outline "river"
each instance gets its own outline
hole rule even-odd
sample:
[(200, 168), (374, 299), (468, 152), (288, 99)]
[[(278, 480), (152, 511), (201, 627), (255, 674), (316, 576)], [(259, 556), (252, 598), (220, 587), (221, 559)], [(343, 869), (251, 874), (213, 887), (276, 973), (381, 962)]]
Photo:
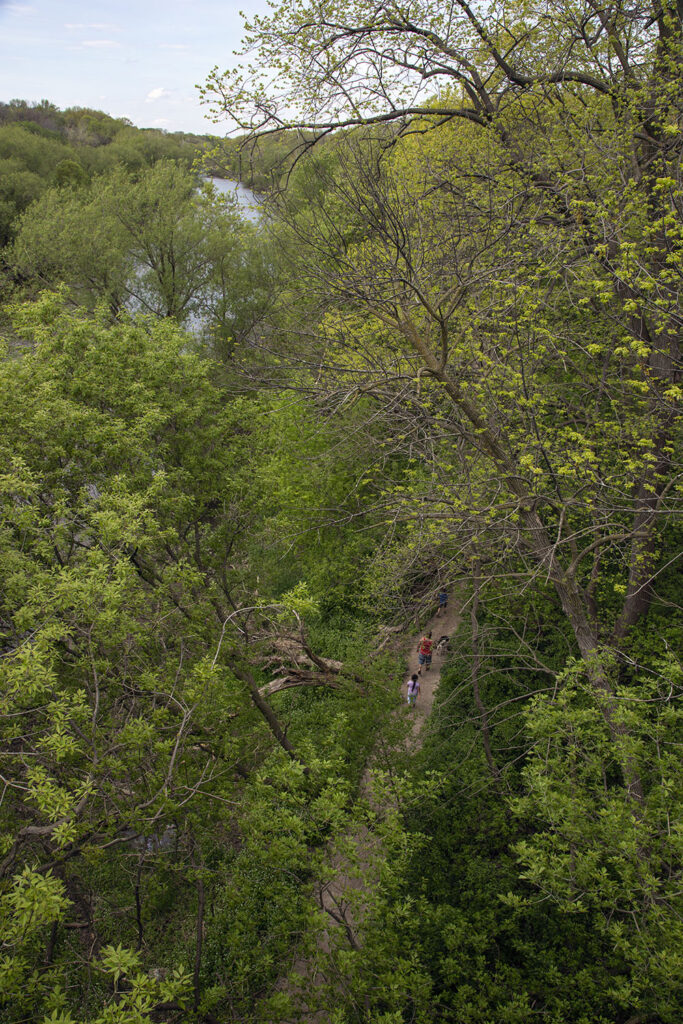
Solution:
[(259, 201), (254, 193), (239, 182), (232, 180), (210, 176), (208, 179), (220, 193), (233, 196), (236, 198), (240, 211), (245, 218), (251, 221), (257, 221), (259, 218)]

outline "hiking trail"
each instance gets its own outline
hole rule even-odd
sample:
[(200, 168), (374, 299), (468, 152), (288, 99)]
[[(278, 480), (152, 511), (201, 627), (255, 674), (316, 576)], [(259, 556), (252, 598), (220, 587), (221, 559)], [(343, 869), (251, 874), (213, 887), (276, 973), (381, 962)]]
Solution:
[(431, 629), (435, 647), (430, 672), (423, 669), (420, 679), (421, 692), (415, 707), (408, 712), (414, 716), (411, 748), (413, 753), (422, 746), (421, 732), (432, 710), (436, 692), (440, 679), (441, 669), (446, 657), (445, 653), (437, 654), (436, 645), (441, 635), (452, 636), (457, 628), (460, 618), (460, 607), (454, 605), (451, 598), (451, 603), (442, 616), (435, 615), (426, 624), (423, 630), (414, 639), (407, 652), (408, 665), (403, 683), (403, 698), (405, 702), (405, 682), (410, 675), (418, 670), (417, 648), (419, 639)]
[[(362, 824), (329, 851), (327, 880), (320, 879), (314, 884), (313, 897), (327, 918), (316, 937), (317, 955), (310, 959), (302, 957), (295, 961), (290, 979), (283, 980), (276, 988), (293, 996), (297, 1005), (295, 1015), (273, 1024), (326, 1024), (334, 1009), (334, 1002), (325, 1005), (324, 992), (342, 991), (345, 984), (336, 967), (334, 948), (341, 936), (352, 949), (359, 950), (361, 946), (357, 934), (357, 923), (363, 913), (363, 893), (368, 891), (373, 866), (381, 859), (382, 854), (377, 845), (377, 838)], [(420, 632), (411, 639), (406, 651), (406, 670), (399, 681), (402, 706), (396, 713), (409, 716), (414, 720), (406, 741), (407, 752), (414, 754), (421, 748), (427, 722), (432, 711), (447, 651), (437, 652), (436, 647), (442, 635), (453, 636), (460, 621), (460, 607), (452, 601), (441, 615), (433, 615)], [(420, 676), (420, 694), (414, 707), (408, 708), (406, 701), (406, 681), (418, 668), (417, 648), (420, 638), (431, 630), (435, 645), (430, 671), (424, 667)], [(381, 811), (372, 799), (373, 759), (371, 755), (362, 777), (358, 796), (369, 798), (375, 810)]]

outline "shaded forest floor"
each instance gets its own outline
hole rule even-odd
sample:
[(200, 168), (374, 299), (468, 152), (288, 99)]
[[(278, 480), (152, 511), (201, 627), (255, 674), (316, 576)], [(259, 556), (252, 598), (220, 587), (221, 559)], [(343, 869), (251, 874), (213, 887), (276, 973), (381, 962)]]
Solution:
[(406, 678), (403, 682), (403, 696), (405, 700), (405, 684), (408, 677), (418, 670), (417, 648), (420, 637), (430, 630), (435, 643), (435, 649), (430, 672), (423, 669), (420, 679), (421, 692), (416, 705), (409, 713), (414, 716), (411, 750), (415, 752), (422, 744), (421, 733), (431, 713), (440, 680), (441, 668), (447, 656), (445, 652), (439, 653), (436, 648), (441, 635), (453, 636), (460, 621), (460, 607), (452, 603), (442, 616), (436, 615), (431, 618), (419, 635), (414, 638), (412, 646), (408, 648), (408, 663)]
[[(362, 945), (359, 935), (359, 927), (378, 881), (382, 860), (386, 855), (377, 836), (362, 822), (351, 829), (331, 846), (325, 865), (325, 877), (317, 880), (313, 888), (313, 897), (320, 911), (321, 926), (315, 938), (316, 948), (311, 956), (302, 956), (296, 960), (289, 978), (281, 980), (277, 987), (292, 996), (297, 1013), (282, 1020), (278, 1024), (323, 1024), (329, 1020), (345, 991), (345, 979), (339, 968), (339, 957), (335, 954), (340, 948), (360, 952)], [(418, 635), (412, 638), (405, 652), (407, 664), (406, 672), (400, 682), (402, 706), (395, 714), (413, 718), (412, 727), (404, 739), (406, 751), (413, 756), (421, 747), (437, 693), (443, 665), (448, 655), (445, 649), (438, 653), (436, 647), (442, 635), (453, 636), (460, 621), (460, 607), (453, 603), (443, 613), (432, 616)], [(375, 785), (379, 759), (376, 747), (363, 774), (360, 787), (360, 800), (368, 803), (373, 813), (380, 817), (398, 808), (386, 790), (379, 802), (377, 794), (383, 787)], [(406, 681), (418, 668), (417, 650), (420, 637), (431, 630), (435, 645), (430, 671), (423, 668), (420, 678), (421, 691), (416, 706), (409, 708), (406, 702)]]

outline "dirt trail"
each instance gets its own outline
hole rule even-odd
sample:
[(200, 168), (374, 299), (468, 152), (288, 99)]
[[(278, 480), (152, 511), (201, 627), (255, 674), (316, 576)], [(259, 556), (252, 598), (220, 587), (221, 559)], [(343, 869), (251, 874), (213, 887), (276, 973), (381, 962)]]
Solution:
[[(431, 668), (428, 672), (423, 668), (420, 678), (421, 691), (415, 707), (408, 712), (415, 717), (411, 748), (414, 753), (421, 746), (422, 740), (420, 735), (424, 725), (432, 710), (436, 691), (440, 680), (441, 668), (446, 656), (435, 649)], [(417, 647), (420, 637), (430, 630), (436, 646), (441, 635), (452, 636), (458, 625), (461, 611), (452, 602), (442, 616), (436, 615), (431, 618), (419, 635), (415, 637), (412, 645), (408, 650), (408, 664), (406, 679), (414, 672), (418, 671)]]
[[(276, 1024), (292, 1024), (293, 1020), (307, 1024), (324, 1024), (329, 1021), (333, 1005), (324, 1005), (323, 991), (343, 990), (344, 981), (337, 973), (333, 948), (341, 934), (351, 948), (359, 949), (355, 919), (362, 917), (364, 886), (369, 886), (370, 867), (381, 855), (376, 838), (362, 825), (353, 833), (345, 837), (347, 852), (331, 851), (329, 863), (329, 878), (318, 882), (314, 888), (314, 896), (321, 909), (326, 912), (327, 922), (317, 936), (316, 943), (320, 955), (313, 960), (300, 959), (294, 964), (293, 978), (280, 984), (278, 988), (294, 996), (298, 1006), (296, 1016)], [(409, 715), (414, 718), (411, 732), (407, 741), (410, 752), (415, 753), (422, 745), (424, 728), (432, 710), (446, 653), (437, 651), (436, 646), (442, 635), (453, 636), (460, 618), (460, 609), (452, 603), (441, 615), (434, 615), (411, 641), (407, 650), (407, 670), (401, 682), (401, 696), (404, 703), (399, 713)], [(421, 691), (415, 707), (409, 709), (406, 703), (406, 683), (411, 674), (418, 671), (417, 647), (420, 637), (430, 630), (436, 644), (430, 670), (423, 668), (420, 678)], [(371, 797), (373, 773), (372, 757), (362, 777), (360, 789), (361, 796)]]

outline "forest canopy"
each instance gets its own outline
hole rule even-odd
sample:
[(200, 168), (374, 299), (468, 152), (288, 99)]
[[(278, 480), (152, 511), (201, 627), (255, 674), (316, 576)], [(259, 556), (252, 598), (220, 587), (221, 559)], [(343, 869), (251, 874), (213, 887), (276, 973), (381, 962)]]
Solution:
[[(269, 187), (255, 225), (193, 178), (182, 153), (73, 170), (60, 163), (65, 134), (102, 139), (112, 127), (84, 113), (4, 118), (6, 158), (49, 184), (23, 194), (4, 247), (8, 352), (1, 367), (2, 739), (0, 1021), (276, 1023), (324, 1017), (338, 1024), (528, 1024), (677, 1024), (683, 1011), (681, 692), (681, 290), (683, 239), (681, 12), (676, 5), (387, 3), (299, 0), (246, 24), (243, 70), (210, 73), (203, 97), (239, 134), (223, 152), (248, 156)], [(433, 709), (416, 748), (398, 702), (414, 631), (432, 617), (440, 589), (460, 608)], [(355, 880), (332, 907), (321, 893), (345, 872)], [(376, 790), (361, 781), (369, 761)]]

